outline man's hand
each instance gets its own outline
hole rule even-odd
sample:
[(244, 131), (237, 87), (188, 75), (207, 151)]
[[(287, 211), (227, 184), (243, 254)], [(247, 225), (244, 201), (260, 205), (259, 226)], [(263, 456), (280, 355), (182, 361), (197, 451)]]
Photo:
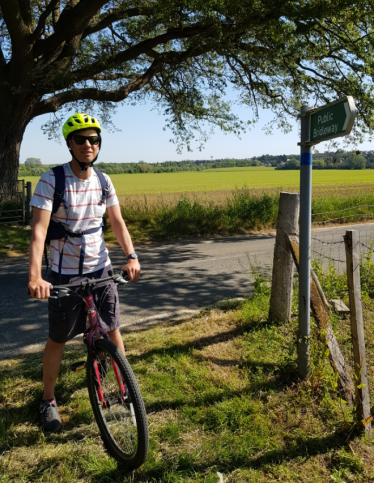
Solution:
[(138, 259), (130, 259), (126, 265), (122, 267), (121, 271), (126, 271), (131, 282), (132, 281), (136, 281), (140, 277), (140, 273), (141, 269), (139, 264)]
[(41, 278), (37, 279), (29, 282), (28, 286), (30, 291), (30, 295), (34, 298), (39, 299), (46, 299), (50, 297), (50, 283), (46, 281)]

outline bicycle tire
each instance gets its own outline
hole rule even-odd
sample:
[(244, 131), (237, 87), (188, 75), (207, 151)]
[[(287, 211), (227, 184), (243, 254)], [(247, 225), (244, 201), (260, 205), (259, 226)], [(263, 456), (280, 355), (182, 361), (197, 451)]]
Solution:
[[(91, 355), (88, 355), (87, 372), (87, 383), (90, 400), (95, 418), (101, 434), (102, 439), (109, 453), (120, 463), (132, 470), (141, 466), (145, 461), (148, 451), (148, 427), (145, 406), (134, 374), (126, 358), (117, 346), (110, 341), (103, 339), (95, 340), (96, 360), (102, 372), (101, 376), (104, 399), (108, 401), (118, 401), (109, 404), (109, 407), (104, 409), (97, 392), (97, 378), (94, 372), (94, 361)], [(117, 365), (123, 381), (126, 385), (126, 394), (130, 397), (124, 403), (110, 358), (113, 359)], [(108, 365), (103, 369), (103, 361), (97, 354), (104, 354)], [(136, 433), (137, 442), (136, 447), (132, 444)], [(113, 406), (115, 407), (118, 418), (114, 415)], [(113, 400), (113, 391), (116, 392)], [(134, 408), (131, 412), (131, 403)]]

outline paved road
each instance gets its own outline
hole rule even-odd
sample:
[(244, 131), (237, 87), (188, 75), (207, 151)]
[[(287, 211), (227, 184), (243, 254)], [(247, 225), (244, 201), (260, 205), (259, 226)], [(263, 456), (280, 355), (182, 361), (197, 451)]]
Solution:
[[(142, 268), (142, 276), (136, 283), (132, 283), (120, 289), (121, 321), (125, 330), (136, 330), (159, 321), (191, 315), (199, 309), (221, 299), (248, 295), (253, 289), (250, 263), (263, 266), (264, 270), (269, 270), (274, 241), (274, 235), (258, 235), (249, 237), (229, 237), (200, 241), (141, 246), (137, 248)], [(36, 301), (26, 295), (28, 263), (27, 257), (1, 261), (0, 269), (1, 303), (0, 330), (2, 341), (0, 359), (22, 352), (30, 352), (41, 349), (47, 336), (47, 301)], [(120, 269), (124, 261), (122, 250), (118, 248), (110, 248), (110, 255), (114, 268)]]
[[(274, 242), (274, 235), (259, 235), (219, 238), (206, 240), (142, 246), (137, 248), (142, 267), (142, 276), (138, 282), (129, 284), (120, 290), (121, 318), (124, 330), (134, 330), (143, 328), (160, 321), (185, 317), (204, 307), (224, 298), (232, 298), (247, 295), (253, 291), (253, 277), (251, 273), (251, 266), (260, 266), (265, 271), (269, 271), (271, 267)], [(0, 321), (0, 331), (2, 342), (0, 359), (10, 357), (22, 352), (26, 353), (41, 350), (47, 335), (47, 301), (35, 301), (26, 295), (28, 261), (26, 257), (0, 261), (1, 310)], [(328, 242), (341, 240), (346, 227), (313, 230), (313, 236)], [(313, 249), (343, 258), (345, 252), (343, 246), (314, 242)], [(123, 263), (123, 258), (120, 248), (111, 248), (110, 254), (114, 268), (120, 268)], [(354, 227), (362, 232), (365, 242), (367, 232), (372, 237), (374, 224), (354, 225)]]

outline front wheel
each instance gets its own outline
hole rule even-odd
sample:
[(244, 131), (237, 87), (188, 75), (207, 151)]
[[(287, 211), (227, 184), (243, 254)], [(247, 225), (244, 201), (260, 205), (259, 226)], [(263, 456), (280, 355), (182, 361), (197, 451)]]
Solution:
[[(110, 454), (129, 469), (136, 469), (144, 463), (148, 450), (148, 428), (145, 407), (136, 379), (128, 362), (120, 350), (111, 341), (100, 339), (95, 342), (95, 351), (94, 360), (89, 354), (87, 366), (87, 381), (89, 396), (96, 422), (100, 430), (101, 436)], [(99, 396), (98, 374), (100, 379), (104, 402), (100, 402)]]

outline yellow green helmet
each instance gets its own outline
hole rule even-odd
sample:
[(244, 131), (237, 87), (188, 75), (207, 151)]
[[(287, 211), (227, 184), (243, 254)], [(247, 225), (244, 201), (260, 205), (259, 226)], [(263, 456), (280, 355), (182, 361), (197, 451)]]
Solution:
[(83, 129), (95, 129), (99, 132), (101, 132), (101, 127), (99, 123), (96, 118), (89, 115), (85, 113), (76, 113), (68, 118), (64, 124), (62, 129), (63, 135), (66, 141), (69, 134), (75, 131)]

